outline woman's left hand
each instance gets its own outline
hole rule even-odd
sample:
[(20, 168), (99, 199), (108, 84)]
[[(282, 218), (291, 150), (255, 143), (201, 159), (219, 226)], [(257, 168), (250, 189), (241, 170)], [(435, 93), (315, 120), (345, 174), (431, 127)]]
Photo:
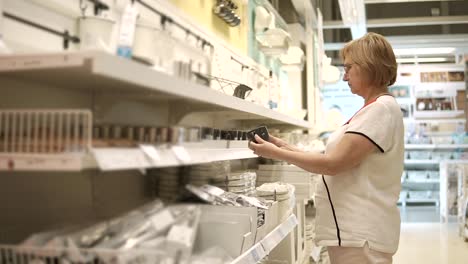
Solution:
[(279, 148), (273, 144), (267, 141), (263, 140), (260, 136), (256, 135), (255, 136), (255, 140), (259, 143), (254, 143), (253, 141), (249, 142), (249, 148), (254, 151), (254, 154), (266, 158), (275, 159), (277, 151), (279, 150)]

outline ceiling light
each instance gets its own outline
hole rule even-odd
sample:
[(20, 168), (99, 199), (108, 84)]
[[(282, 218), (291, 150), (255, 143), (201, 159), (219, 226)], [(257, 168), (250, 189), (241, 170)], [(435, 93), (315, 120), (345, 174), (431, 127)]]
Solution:
[(438, 57), (435, 57), (431, 58), (398, 58), (396, 59), (397, 63), (414, 63), (419, 62), (417, 63), (426, 62), (443, 62), (448, 61), (448, 58)]
[(416, 48), (398, 49), (394, 49), (395, 56), (414, 55), (424, 55), (443, 54), (447, 54), (454, 53), (455, 49), (456, 48), (450, 47), (443, 47), (439, 48)]

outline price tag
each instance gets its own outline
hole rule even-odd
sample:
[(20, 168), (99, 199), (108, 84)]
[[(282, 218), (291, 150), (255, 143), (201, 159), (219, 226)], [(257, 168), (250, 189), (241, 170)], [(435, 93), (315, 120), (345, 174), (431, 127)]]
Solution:
[(158, 151), (154, 146), (150, 145), (140, 145), (140, 149), (154, 162), (156, 163), (160, 161), (161, 159), (161, 158)]
[(150, 166), (150, 163), (143, 152), (135, 148), (136, 149), (122, 151), (118, 150), (108, 149), (94, 149), (93, 152), (95, 158), (101, 170), (106, 171), (106, 170), (129, 169), (140, 169), (145, 168)]
[(233, 261), (232, 264), (236, 264), (253, 263), (257, 263), (262, 260), (266, 256), (266, 252), (260, 244), (256, 244), (258, 245), (255, 245), (247, 252)]
[(165, 209), (151, 217), (151, 220), (154, 226), (158, 231), (163, 230), (173, 223), (174, 222), (174, 218), (170, 212), (166, 209)]
[(187, 247), (191, 247), (191, 246), (193, 239), (194, 230), (191, 228), (187, 226), (183, 225), (174, 225), (169, 232), (167, 239), (169, 241), (171, 241), (179, 243)]
[(190, 155), (187, 151), (185, 147), (181, 146), (172, 146), (172, 150), (178, 160), (184, 163), (187, 163), (191, 161), (191, 159)]
[(264, 252), (261, 247), (257, 247), (253, 250), (252, 251), (251, 255), (254, 261), (257, 262), (258, 262), (264, 258), (265, 256)]
[(244, 195), (238, 195), (241, 197), (245, 200), (250, 204), (255, 206), (255, 207), (264, 209), (268, 209), (268, 207), (260, 203), (260, 202), (257, 198), (253, 197), (249, 197)]

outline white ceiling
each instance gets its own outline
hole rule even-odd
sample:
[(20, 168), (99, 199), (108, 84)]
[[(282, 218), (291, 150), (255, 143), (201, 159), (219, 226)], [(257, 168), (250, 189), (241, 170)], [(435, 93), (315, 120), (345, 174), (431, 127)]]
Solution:
[[(322, 11), (324, 18), (324, 31), (325, 47), (329, 56), (338, 60), (337, 51), (348, 41), (361, 35), (363, 30), (356, 30), (356, 28), (364, 29), (368, 32), (376, 32), (387, 37), (395, 48), (417, 48), (454, 47), (454, 54), (448, 55), (455, 59), (455, 54), (468, 53), (468, 0), (423, 1), (419, 0), (315, 0), (316, 4)], [(353, 22), (352, 15), (356, 17)]]

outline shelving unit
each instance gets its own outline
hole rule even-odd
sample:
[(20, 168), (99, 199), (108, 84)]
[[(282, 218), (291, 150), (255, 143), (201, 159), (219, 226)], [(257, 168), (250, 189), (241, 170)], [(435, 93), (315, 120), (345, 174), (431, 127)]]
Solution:
[[(286, 102), (290, 97), (284, 95), (282, 103), (280, 93), (286, 78), (275, 63), (276, 58), (261, 58), (260, 62), (237, 51), (240, 45), (244, 45), (237, 34), (249, 37), (251, 3), (239, 2), (235, 8), (242, 20), (238, 28), (225, 27), (231, 36), (220, 38), (187, 13), (173, 1), (134, 1), (141, 20), (159, 29), (158, 37), (166, 34), (172, 36), (161, 42), (170, 46), (158, 46), (157, 57), (142, 63), (100, 51), (75, 51), (84, 48), (78, 41), (62, 47), (71, 52), (60, 52), (62, 45), (55, 45), (58, 38), (40, 30), (41, 25), (31, 28), (33, 22), (47, 21), (47, 26), (67, 30), (65, 36), (79, 37), (82, 44), (87, 43), (87, 36), (77, 22), (79, 17), (95, 16), (90, 9), (79, 11), (78, 4), (20, 0), (17, 4), (7, 3), (7, 11), (20, 17), (34, 17), (30, 23), (18, 21), (21, 32), (8, 36), (14, 45), (28, 41), (27, 45), (12, 48), (13, 54), (0, 58), (0, 81), (3, 85), (0, 111), (32, 112), (34, 117), (26, 119), (16, 114), (0, 115), (0, 138), (4, 144), (0, 145), (0, 199), (14, 202), (15, 208), (8, 208), (12, 203), (4, 204), (1, 210), (8, 210), (10, 217), (3, 217), (0, 224), (6, 228), (0, 230), (0, 259), (16, 264), (18, 246), (23, 239), (42, 230), (51, 230), (57, 226), (104, 221), (136, 209), (157, 198), (173, 202), (165, 194), (182, 190), (187, 181), (199, 182), (218, 172), (209, 165), (234, 173), (255, 169), (257, 156), (248, 147), (248, 141), (227, 140), (232, 134), (262, 125), (285, 132), (311, 129), (318, 109), (314, 104), (318, 92), (298, 93), (298, 111)], [(273, 206), (263, 211), (253, 207), (234, 207), (243, 213), (223, 213), (221, 209), (208, 205), (214, 216), (206, 216), (208, 230), (199, 228), (198, 238), (208, 234), (218, 237), (230, 245), (222, 245), (233, 258), (244, 252), (232, 263), (256, 263), (288, 241), (294, 247), (291, 252), (304, 252), (304, 238), (297, 237), (295, 242), (290, 241), (296, 230), (304, 230), (303, 214), (305, 201), (299, 200), (293, 210), (297, 210), (278, 226), (278, 216), (282, 219), (291, 213)], [(48, 111), (59, 111), (74, 109), (88, 112), (90, 117), (86, 127), (79, 124), (65, 125)], [(108, 0), (106, 16), (116, 21), (114, 29), (121, 25), (123, 4)], [(77, 253), (104, 254), (100, 247), (64, 249), (55, 246), (50, 252), (67, 255)], [(49, 253), (36, 248), (32, 255), (22, 256), (26, 262), (58, 260), (43, 256)], [(255, 5), (263, 3), (276, 19), (276, 24), (285, 30), (289, 27), (268, 1), (256, 1)], [(108, 250), (113, 262), (118, 262), (134, 249), (124, 252), (113, 248)], [(253, 89), (246, 99), (232, 91), (239, 83)], [(311, 37), (307, 42), (306, 60), (312, 61), (316, 40)], [(235, 81), (234, 87), (225, 87), (209, 81), (212, 77)], [(219, 228), (229, 228), (229, 237), (219, 236), (210, 220), (219, 220)], [(298, 89), (311, 86), (312, 78), (299, 77), (301, 82), (288, 85)], [(240, 235), (240, 250), (234, 249), (231, 234)], [(197, 254), (204, 250), (191, 245), (183, 254)], [(212, 15), (213, 3), (196, 10)], [(30, 137), (44, 147), (30, 151)], [(309, 62), (308, 76), (312, 76), (316, 66)], [(167, 214), (158, 219), (152, 218), (152, 222), (167, 221)], [(72, 138), (74, 142), (63, 147), (61, 142)], [(207, 238), (207, 247), (220, 246)], [(249, 181), (249, 194), (256, 186)], [(216, 164), (208, 164), (216, 161), (233, 161)], [(128, 259), (122, 262), (149, 261)], [(31, 50), (45, 53), (28, 54)], [(108, 45), (112, 51), (116, 41)], [(174, 262), (182, 262), (179, 254)], [(152, 67), (146, 64), (153, 62), (158, 66)], [(232, 192), (240, 193), (238, 185)], [(200, 164), (209, 166), (185, 167)], [(28, 127), (32, 119), (34, 129)], [(213, 137), (217, 140), (199, 140)], [(29, 38), (41, 39), (36, 43)], [(307, 23), (308, 31), (313, 23)], [(37, 117), (38, 110), (44, 113)], [(134, 56), (139, 55), (135, 47)]]
[[(270, 253), (288, 234), (292, 232), (297, 225), (298, 221), (295, 215), (290, 215), (284, 222), (280, 224), (269, 233), (261, 240), (230, 263), (233, 264), (256, 264)], [(19, 260), (27, 259), (40, 261), (35, 257), (41, 257), (45, 258), (50, 256), (50, 260), (57, 256), (57, 255), (71, 253), (70, 250), (53, 249), (45, 250), (41, 248), (27, 247), (19, 247), (3, 245), (0, 244), (0, 259), (13, 261), (7, 263), (18, 264), (23, 262)], [(102, 256), (107, 254), (98, 250), (88, 250), (75, 248), (76, 252), (74, 253), (87, 253), (92, 256), (94, 255)], [(129, 253), (124, 251), (120, 252), (118, 251), (108, 250), (109, 259), (113, 256), (125, 255)], [(148, 250), (139, 250), (138, 252), (141, 257), (149, 257), (155, 253)]]
[(442, 222), (448, 222), (450, 218), (455, 216), (462, 217), (460, 212), (457, 203), (461, 201), (463, 202), (464, 195), (466, 195), (466, 174), (468, 171), (468, 160), (463, 160), (459, 161), (445, 161), (441, 163), (440, 168), (441, 177), (440, 178), (441, 186), (440, 199), (441, 203), (440, 212)]
[[(117, 123), (118, 127), (127, 126), (153, 127), (189, 126), (183, 120), (192, 119), (195, 124), (200, 120), (211, 127), (246, 129), (259, 124), (288, 129), (311, 129), (311, 123), (234, 96), (191, 81), (172, 76), (131, 60), (118, 57), (104, 52), (89, 51), (85, 52), (61, 52), (37, 54), (4, 55), (0, 61), (0, 80), (7, 84), (9, 92), (17, 94), (13, 87), (19, 86), (18, 96), (5, 109), (60, 109), (66, 107), (90, 110), (94, 118), (90, 127)], [(218, 161), (236, 161), (258, 157), (248, 147), (248, 141), (222, 140), (204, 140), (199, 142), (157, 145), (146, 144), (135, 147), (96, 147), (90, 146), (78, 153), (20, 153), (6, 152), (0, 153), (0, 177), (6, 185), (15, 186), (22, 177), (45, 178), (40, 184), (29, 183), (24, 186), (33, 188), (18, 204), (31, 204), (27, 198), (37, 197), (37, 206), (46, 217), (37, 223), (31, 223), (29, 215), (36, 211), (12, 212), (13, 217), (1, 222), (8, 227), (17, 215), (22, 215), (18, 225), (25, 230), (9, 230), (5, 237), (25, 237), (33, 233), (51, 228), (50, 223), (62, 224), (108, 218), (135, 208), (147, 202), (149, 198), (148, 189), (154, 188), (151, 181), (161, 171), (149, 169), (203, 164)], [(299, 223), (295, 215), (291, 215), (284, 222), (273, 228), (271, 232), (236, 259), (233, 263), (256, 263), (269, 254)], [(24, 102), (20, 98), (40, 90), (44, 91), (38, 99)], [(59, 206), (45, 204), (42, 200), (55, 199), (62, 201)], [(10, 199), (16, 195), (2, 189), (0, 197)], [(116, 107), (123, 107), (126, 114), (120, 116), (112, 111)], [(63, 217), (54, 217), (57, 207), (64, 208)], [(47, 123), (43, 123), (41, 129), (46, 132)], [(78, 194), (71, 198), (67, 194), (72, 192)], [(149, 118), (137, 118), (146, 114)], [(60, 184), (60, 190), (53, 189)], [(41, 137), (49, 140), (48, 136)]]
[[(450, 72), (459, 72), (464, 70), (458, 65), (417, 65), (400, 67), (400, 73), (406, 73), (399, 76), (395, 88), (398, 93), (402, 88), (405, 92), (406, 97), (397, 97), (398, 103), (404, 106), (409, 114), (404, 119), (407, 134), (416, 135), (411, 142), (436, 142), (432, 144), (405, 144), (405, 149), (407, 156), (405, 156), (404, 165), (405, 172), (402, 179), (403, 188), (399, 202), (404, 206), (408, 203), (414, 204), (427, 203), (432, 203), (439, 207), (439, 201), (437, 192), (441, 192), (442, 185), (438, 175), (440, 175), (440, 164), (445, 161), (458, 162), (459, 152), (465, 152), (468, 148), (468, 144), (439, 144), (445, 142), (450, 143), (450, 139), (459, 129), (460, 124), (465, 124), (466, 120), (462, 117), (465, 112), (457, 109), (457, 92), (466, 89), (465, 82), (448, 77)], [(427, 191), (429, 195), (424, 199), (422, 193), (416, 192)], [(447, 137), (439, 140), (427, 138), (429, 137)], [(421, 174), (427, 174), (427, 178), (423, 178)], [(409, 194), (414, 191), (414, 198)], [(408, 177), (409, 172), (413, 175)]]
[(91, 89), (115, 93), (128, 93), (133, 97), (154, 102), (161, 101), (169, 101), (180, 104), (185, 111), (178, 114), (179, 118), (194, 112), (210, 112), (229, 111), (229, 118), (236, 120), (255, 120), (260, 123), (282, 124), (298, 128), (306, 129), (311, 127), (309, 122), (297, 119), (242, 99), (213, 90), (208, 87), (186, 81), (154, 70), (144, 65), (103, 52), (71, 52), (62, 53), (27, 55), (14, 55), (2, 57), (0, 64), (0, 77), (10, 78), (52, 85), (64, 89)]

